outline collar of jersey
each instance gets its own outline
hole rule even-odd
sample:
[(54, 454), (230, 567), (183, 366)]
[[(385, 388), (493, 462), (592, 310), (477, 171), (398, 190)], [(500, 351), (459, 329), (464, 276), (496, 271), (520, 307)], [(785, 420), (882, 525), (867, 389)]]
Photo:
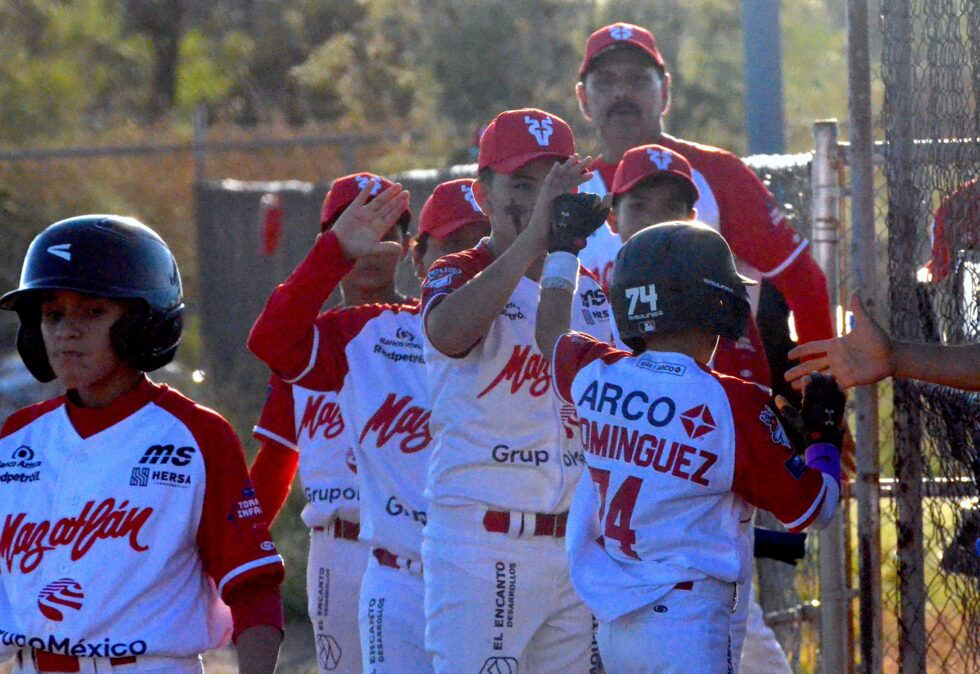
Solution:
[(104, 408), (87, 408), (78, 406), (66, 396), (66, 410), (72, 425), (81, 438), (88, 438), (112, 426), (126, 418), (158, 396), (163, 387), (153, 384), (144, 376), (140, 382), (135, 388), (121, 396)]

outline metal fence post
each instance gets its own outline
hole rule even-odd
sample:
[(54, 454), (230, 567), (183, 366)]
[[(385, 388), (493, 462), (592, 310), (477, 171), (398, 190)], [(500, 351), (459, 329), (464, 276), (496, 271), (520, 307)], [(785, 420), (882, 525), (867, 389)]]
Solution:
[[(847, 31), (848, 53), (851, 219), (852, 224), (851, 261), (855, 288), (872, 313), (877, 300), (873, 158), (874, 150), (871, 100), (868, 7), (867, 0), (849, 0), (847, 10)], [(882, 592), (880, 527), (878, 393), (876, 384), (857, 387), (854, 396), (854, 419), (857, 477), (854, 489), (858, 513), (859, 623), (859, 646), (863, 674), (880, 674), (883, 666), (882, 635)]]
[[(839, 271), (840, 192), (839, 175), (836, 164), (837, 120), (818, 121), (814, 125), (814, 153), (811, 173), (812, 189), (812, 225), (811, 244), (814, 257), (827, 277), (832, 309), (838, 305)], [(842, 513), (838, 512), (828, 526), (819, 532), (819, 571), (821, 667), (823, 672), (842, 673), (848, 671), (848, 646), (849, 642), (848, 595), (845, 579), (844, 533)]]

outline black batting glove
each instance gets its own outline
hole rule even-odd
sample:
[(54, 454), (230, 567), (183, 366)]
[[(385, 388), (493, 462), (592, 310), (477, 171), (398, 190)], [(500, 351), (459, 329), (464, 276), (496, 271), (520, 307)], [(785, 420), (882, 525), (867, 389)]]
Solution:
[(576, 194), (562, 194), (554, 199), (552, 207), (553, 224), (549, 232), (547, 247), (549, 253), (561, 251), (577, 255), (585, 247), (587, 238), (605, 222), (611, 209), (611, 198), (602, 199), (594, 193), (578, 193)]
[(807, 444), (826, 443), (841, 448), (843, 440), (843, 420), (846, 398), (834, 379), (821, 373), (815, 372), (810, 375), (810, 379), (803, 393), (802, 416)]
[(795, 566), (806, 554), (806, 533), (794, 533), (772, 530), (759, 527), (754, 528), (754, 557), (771, 559)]

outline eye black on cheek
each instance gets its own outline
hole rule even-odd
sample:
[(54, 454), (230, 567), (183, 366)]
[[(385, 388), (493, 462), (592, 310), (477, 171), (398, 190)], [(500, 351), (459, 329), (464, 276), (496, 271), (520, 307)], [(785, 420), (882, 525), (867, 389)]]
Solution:
[(509, 204), (504, 208), (505, 212), (511, 219), (514, 225), (519, 228), (523, 226), (524, 219), (523, 218), (525, 210), (512, 199)]

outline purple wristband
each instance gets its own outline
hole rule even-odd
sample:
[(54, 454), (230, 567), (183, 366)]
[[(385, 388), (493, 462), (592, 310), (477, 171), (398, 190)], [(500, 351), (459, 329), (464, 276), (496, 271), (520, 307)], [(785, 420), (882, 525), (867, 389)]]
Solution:
[(815, 443), (808, 447), (805, 454), (806, 464), (808, 467), (819, 471), (830, 476), (840, 485), (841, 480), (840, 457), (840, 452), (838, 448), (831, 444), (827, 443)]

